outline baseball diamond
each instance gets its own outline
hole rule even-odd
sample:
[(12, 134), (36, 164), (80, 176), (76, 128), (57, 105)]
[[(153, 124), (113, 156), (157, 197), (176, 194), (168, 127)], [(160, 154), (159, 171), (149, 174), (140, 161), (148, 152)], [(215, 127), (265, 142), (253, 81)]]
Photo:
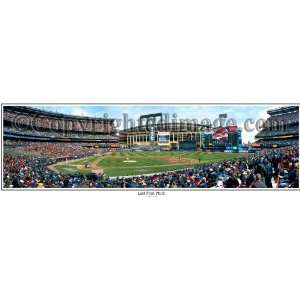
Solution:
[[(62, 163), (55, 164), (51, 166), (52, 170), (66, 174), (77, 174), (102, 173), (105, 175), (114, 177), (119, 176), (143, 175), (183, 169), (203, 164), (233, 159), (247, 156), (243, 153), (211, 153), (189, 152), (178, 152), (172, 151), (170, 152), (122, 152), (93, 156), (88, 158)], [(131, 161), (130, 165), (125, 161)]]

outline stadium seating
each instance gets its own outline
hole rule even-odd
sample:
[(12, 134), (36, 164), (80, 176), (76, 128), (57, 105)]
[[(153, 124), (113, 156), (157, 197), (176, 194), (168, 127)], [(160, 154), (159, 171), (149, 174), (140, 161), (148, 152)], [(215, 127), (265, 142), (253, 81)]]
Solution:
[(299, 137), (299, 106), (292, 106), (290, 107), (283, 107), (267, 111), (270, 116), (265, 122), (264, 127), (255, 137), (256, 139), (256, 144), (260, 144), (264, 147), (273, 146), (280, 146), (278, 147), (293, 145), (297, 144)]
[(50, 141), (59, 142), (63, 141), (67, 142), (71, 141), (78, 142), (117, 143), (118, 143), (118, 139), (113, 124), (114, 119), (95, 118), (72, 116), (58, 113), (48, 112), (33, 108), (20, 106), (4, 106), (3, 114), (4, 126), (3, 130), (4, 140), (13, 139), (36, 141)]

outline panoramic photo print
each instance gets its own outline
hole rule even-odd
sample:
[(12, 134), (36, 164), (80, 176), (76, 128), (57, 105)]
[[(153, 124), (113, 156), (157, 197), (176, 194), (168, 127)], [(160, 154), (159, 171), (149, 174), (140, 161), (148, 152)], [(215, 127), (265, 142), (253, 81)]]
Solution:
[(299, 189), (299, 105), (260, 105), (256, 104), (242, 105), (208, 105), (203, 104), (145, 105), (130, 104), (110, 105), (78, 105), (22, 105), (2, 104), (2, 189), (59, 189), (63, 188), (76, 189), (186, 189)]

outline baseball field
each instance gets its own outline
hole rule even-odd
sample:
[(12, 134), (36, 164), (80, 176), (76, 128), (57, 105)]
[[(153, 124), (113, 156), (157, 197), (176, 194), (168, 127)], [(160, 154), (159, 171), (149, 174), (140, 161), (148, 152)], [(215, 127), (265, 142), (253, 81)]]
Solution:
[(128, 176), (135, 175), (150, 174), (162, 172), (182, 169), (195, 166), (200, 164), (216, 162), (231, 159), (235, 159), (246, 155), (242, 153), (216, 153), (194, 152), (173, 152), (118, 152), (95, 156), (64, 162), (51, 166), (52, 170), (65, 174), (71, 175), (78, 174), (90, 174), (88, 173), (104, 174), (108, 176)]

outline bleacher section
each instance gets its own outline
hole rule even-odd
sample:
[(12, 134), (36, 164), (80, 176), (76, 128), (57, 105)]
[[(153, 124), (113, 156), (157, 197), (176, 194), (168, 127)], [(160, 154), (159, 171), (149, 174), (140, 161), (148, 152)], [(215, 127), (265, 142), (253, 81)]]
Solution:
[(119, 140), (113, 126), (114, 119), (94, 118), (79, 116), (73, 116), (45, 111), (29, 107), (19, 106), (4, 106), (3, 113), (3, 135), (4, 141), (8, 140), (56, 142), (70, 142), (108, 144), (113, 144), (118, 143)]
[(298, 145), (299, 141), (299, 106), (289, 106), (267, 111), (270, 117), (266, 121), (262, 130), (255, 136), (256, 140), (255, 143), (267, 148), (288, 146), (293, 145)]

